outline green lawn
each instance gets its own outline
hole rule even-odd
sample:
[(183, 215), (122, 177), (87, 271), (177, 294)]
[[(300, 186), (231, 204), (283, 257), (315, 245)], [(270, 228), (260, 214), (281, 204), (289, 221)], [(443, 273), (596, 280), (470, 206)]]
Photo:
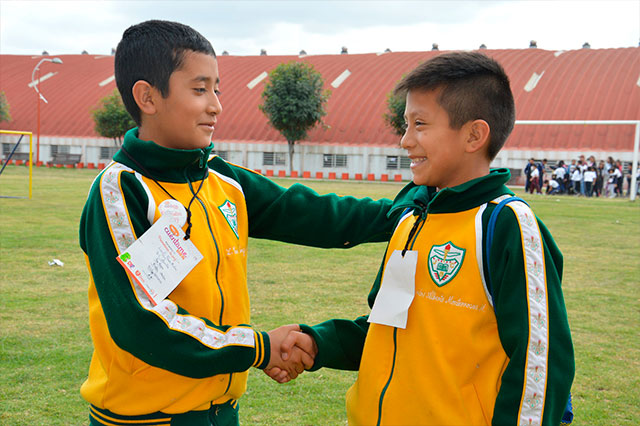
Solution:
[[(79, 395), (79, 387), (85, 378), (91, 353), (86, 297), (87, 273), (77, 239), (78, 219), (95, 171), (39, 168), (34, 170), (33, 199), (0, 198), (0, 413), (0, 425), (86, 425), (89, 411)], [(577, 373), (573, 388), (576, 425), (640, 425), (640, 262), (640, 202), (560, 196), (523, 195), (550, 229), (565, 257), (564, 291), (576, 352)], [(311, 249), (260, 240), (250, 240), (249, 285), (252, 301), (253, 324), (263, 330), (298, 321), (313, 324), (332, 317), (352, 318), (368, 312), (365, 299), (378, 268), (385, 244), (372, 244), (348, 250)], [(326, 370), (305, 374), (289, 384), (278, 385), (256, 369), (250, 375), (247, 393), (240, 402), (242, 425), (345, 425), (344, 394), (355, 378), (355, 373)], [(320, 193), (331, 192), (360, 196), (393, 197), (402, 186), (391, 183), (305, 181)], [(26, 167), (9, 165), (0, 177), (0, 195), (28, 195)], [(47, 265), (54, 258), (65, 262), (63, 267)], [(277, 180), (286, 187), (294, 181)]]

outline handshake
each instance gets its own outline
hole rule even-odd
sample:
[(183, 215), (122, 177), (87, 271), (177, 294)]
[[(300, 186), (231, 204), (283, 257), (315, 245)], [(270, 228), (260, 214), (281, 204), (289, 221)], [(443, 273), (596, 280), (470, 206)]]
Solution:
[(268, 376), (279, 383), (285, 383), (294, 379), (305, 370), (312, 367), (318, 350), (314, 339), (309, 335), (301, 332), (300, 327), (296, 324), (292, 324), (279, 327), (269, 332), (271, 350), (270, 351), (270, 361), (264, 371)]

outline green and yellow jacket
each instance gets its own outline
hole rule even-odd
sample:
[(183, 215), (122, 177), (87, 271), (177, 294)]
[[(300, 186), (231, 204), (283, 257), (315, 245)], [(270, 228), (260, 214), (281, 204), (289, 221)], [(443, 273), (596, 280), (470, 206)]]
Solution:
[[(137, 128), (126, 133), (123, 148), (93, 182), (80, 222), (80, 242), (90, 274), (89, 293), (90, 326), (94, 349), (88, 378), (81, 388), (82, 396), (95, 407), (128, 416), (159, 412), (171, 414), (208, 409), (211, 404), (239, 398), (245, 390), (248, 371), (251, 366), (263, 368), (270, 362), (270, 344), (268, 334), (251, 328), (246, 264), (248, 236), (326, 248), (348, 248), (363, 242), (389, 240), (395, 221), (386, 217), (392, 202), (331, 195), (320, 196), (305, 186), (296, 184), (286, 189), (252, 171), (228, 163), (216, 156), (210, 157), (213, 145), (205, 149), (171, 150), (137, 138)], [(191, 202), (191, 240), (204, 257), (168, 297), (154, 306), (139, 287), (135, 285), (116, 259), (160, 217), (158, 207), (161, 202), (173, 197), (186, 207)]]
[(368, 322), (368, 315), (352, 321), (332, 320), (313, 327), (303, 326), (303, 330), (315, 338), (319, 350), (313, 370), (323, 367), (359, 370), (358, 378), (347, 394), (347, 412), (350, 424), (378, 425), (559, 425), (574, 375), (574, 355), (561, 287), (562, 256), (548, 230), (525, 203), (513, 202), (499, 214), (488, 263), (485, 247), (487, 222), (498, 201), (513, 194), (504, 185), (509, 178), (509, 170), (499, 169), (482, 178), (436, 192), (434, 188), (407, 186), (396, 199), (392, 211), (405, 210), (390, 241), (368, 301), (372, 308), (385, 275), (385, 266), (394, 250), (417, 250), (414, 298), (408, 311), (405, 329)]

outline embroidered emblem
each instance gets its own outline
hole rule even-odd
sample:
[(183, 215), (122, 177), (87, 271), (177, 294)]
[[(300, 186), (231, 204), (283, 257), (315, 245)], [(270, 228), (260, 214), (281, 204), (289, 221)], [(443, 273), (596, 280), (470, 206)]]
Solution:
[(528, 406), (533, 409), (539, 406), (541, 402), (541, 396), (534, 392), (533, 396), (529, 397), (526, 398), (525, 401)]
[(223, 215), (236, 236), (239, 240), (238, 230), (237, 211), (236, 205), (228, 200), (226, 200), (222, 205), (218, 206), (219, 209)]
[(534, 342), (531, 346), (531, 348), (536, 355), (541, 355), (545, 350), (546, 349), (546, 345), (539, 339), (538, 342)]
[(544, 292), (538, 287), (536, 287), (533, 297), (536, 302), (541, 302), (544, 296)]
[(454, 278), (458, 273), (463, 262), (466, 250), (458, 247), (449, 241), (448, 243), (437, 246), (432, 246), (427, 260), (429, 272), (432, 279), (438, 287), (442, 287)]
[(124, 217), (118, 214), (118, 212), (115, 212), (113, 216), (110, 217), (112, 223), (115, 227), (119, 227), (123, 226), (124, 222)]
[(540, 328), (544, 328), (544, 327), (546, 324), (545, 319), (540, 312), (537, 317), (533, 317), (533, 323), (536, 327)]
[(109, 191), (109, 193), (104, 196), (106, 202), (112, 204), (113, 204), (117, 203), (120, 199), (117, 195), (113, 194), (113, 191)]
[(132, 237), (124, 233), (122, 233), (120, 237), (117, 240), (120, 246), (125, 248), (125, 249), (132, 245), (134, 241)]
[(537, 383), (539, 383), (544, 376), (544, 372), (542, 370), (539, 366), (534, 367), (536, 368), (530, 368), (530, 374), (533, 380)]
[(531, 236), (531, 238), (525, 240), (525, 247), (535, 251), (536, 250), (538, 249), (539, 245), (539, 244), (538, 240), (533, 237), (535, 236)]
[(540, 277), (542, 274), (542, 266), (536, 261), (535, 260), (531, 269), (532, 273), (537, 277)]

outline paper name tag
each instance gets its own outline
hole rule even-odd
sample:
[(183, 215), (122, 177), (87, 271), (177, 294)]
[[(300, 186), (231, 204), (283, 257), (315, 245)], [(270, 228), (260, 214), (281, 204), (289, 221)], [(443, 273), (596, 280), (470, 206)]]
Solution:
[(403, 258), (401, 250), (395, 250), (391, 255), (386, 265), (380, 289), (377, 296), (367, 322), (391, 326), (405, 329), (408, 315), (408, 310), (415, 296), (415, 279), (418, 251), (407, 251)]
[(165, 299), (178, 285), (191, 270), (204, 258), (192, 242), (183, 238), (185, 234), (181, 228), (176, 226), (169, 216), (161, 216), (149, 229), (124, 252), (117, 257), (118, 261), (145, 293), (154, 305)]

